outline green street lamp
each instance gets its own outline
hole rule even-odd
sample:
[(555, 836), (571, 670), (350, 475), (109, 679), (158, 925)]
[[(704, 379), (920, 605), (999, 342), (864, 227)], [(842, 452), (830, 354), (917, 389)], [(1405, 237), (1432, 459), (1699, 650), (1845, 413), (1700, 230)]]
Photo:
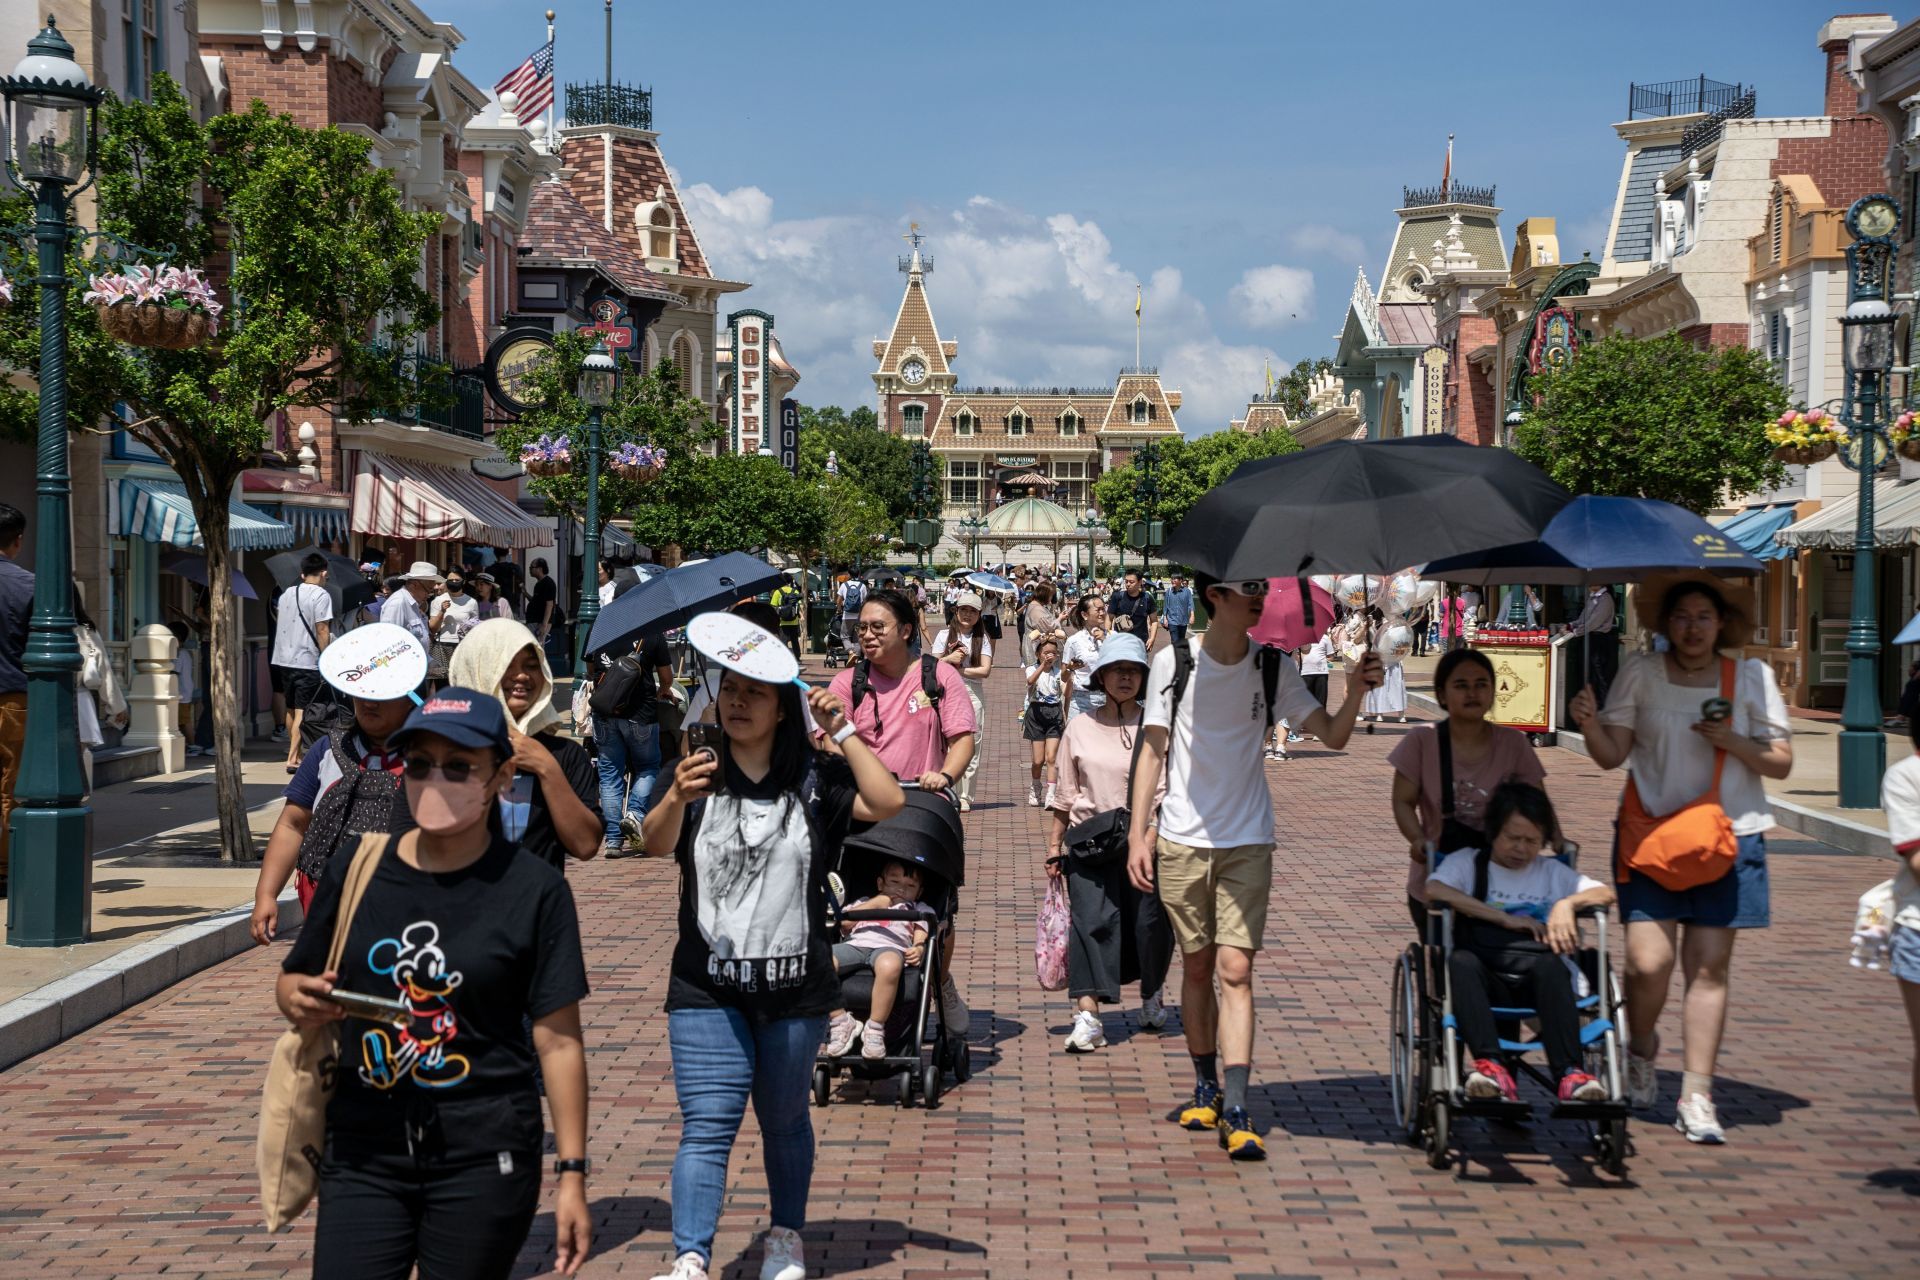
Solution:
[(82, 664), (73, 617), (67, 407), (66, 259), (72, 233), (68, 219), (72, 199), (91, 182), (97, 108), (105, 93), (93, 86), (51, 17), (0, 89), (5, 105), (9, 176), (34, 194), (40, 316), (40, 354), (36, 480), (34, 608), (23, 662), (28, 684), (25, 741), (53, 748), (24, 752), (10, 824), (11, 858), (7, 942), (19, 946), (64, 946), (88, 939), (91, 889), (88, 805), (78, 745), (75, 681)]
[(603, 341), (597, 343), (583, 362), (575, 384), (578, 397), (588, 406), (587, 482), (584, 519), (584, 560), (579, 601), (576, 607), (575, 680), (584, 679), (587, 673), (586, 659), (588, 639), (600, 608), (596, 575), (600, 559), (601, 532), (598, 495), (604, 410), (613, 403), (619, 372)]
[(1848, 306), (1841, 320), (1843, 358), (1847, 382), (1840, 418), (1847, 437), (1838, 456), (1858, 477), (1851, 619), (1847, 638), (1848, 672), (1839, 745), (1839, 803), (1842, 808), (1876, 808), (1886, 761), (1879, 682), (1880, 638), (1877, 613), (1874, 523), (1874, 477), (1892, 452), (1882, 409), (1884, 382), (1894, 363), (1896, 317), (1886, 298), (1886, 277), (1896, 248), (1893, 235), (1900, 222), (1898, 205), (1890, 196), (1876, 193), (1854, 202), (1845, 219), (1854, 240), (1846, 250), (1849, 278)]
[(1142, 473), (1136, 492), (1144, 503), (1147, 515), (1146, 520), (1129, 522), (1128, 536), (1131, 543), (1142, 552), (1143, 559), (1141, 575), (1144, 580), (1150, 565), (1150, 552), (1164, 541), (1162, 524), (1156, 520), (1158, 487), (1156, 473), (1159, 457), (1158, 445), (1150, 441), (1140, 451), (1138, 459)]
[(972, 508), (968, 516), (957, 522), (968, 545), (968, 568), (979, 569), (979, 537), (988, 527), (988, 521), (981, 517), (979, 508)]
[(1084, 532), (1088, 542), (1088, 551), (1087, 574), (1090, 579), (1094, 577), (1096, 570), (1095, 560), (1096, 556), (1096, 532), (1105, 528), (1105, 523), (1094, 508), (1089, 507), (1082, 518), (1076, 522), (1076, 527)]

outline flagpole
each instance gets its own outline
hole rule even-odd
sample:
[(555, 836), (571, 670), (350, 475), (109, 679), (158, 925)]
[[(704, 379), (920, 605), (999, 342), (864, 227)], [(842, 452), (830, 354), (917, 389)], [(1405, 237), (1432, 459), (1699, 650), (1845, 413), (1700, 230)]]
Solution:
[(612, 44), (613, 40), (612, 19), (613, 0), (605, 0), (605, 84), (612, 86)]
[(1136, 356), (1135, 367), (1136, 373), (1142, 366), (1141, 346), (1142, 302), (1141, 287), (1136, 285)]
[[(558, 141), (555, 131), (555, 103), (558, 97), (556, 92), (550, 98), (547, 108), (547, 139), (550, 154), (558, 154)], [(554, 28), (555, 11), (549, 8), (546, 13), (548, 45), (552, 45), (554, 41)], [(552, 70), (557, 82), (557, 60)]]

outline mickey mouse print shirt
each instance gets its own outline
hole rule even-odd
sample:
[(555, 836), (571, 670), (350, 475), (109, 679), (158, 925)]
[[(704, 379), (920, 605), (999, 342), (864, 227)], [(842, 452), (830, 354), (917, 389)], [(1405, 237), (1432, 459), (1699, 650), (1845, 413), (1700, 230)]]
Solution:
[[(534, 1080), (534, 1057), (522, 1024), (580, 1001), (588, 992), (574, 900), (562, 875), (540, 858), (523, 856), (517, 846), (498, 837), (480, 858), (461, 870), (440, 874), (414, 869), (397, 856), (397, 836), (388, 841), (352, 923), (336, 988), (399, 1000), (408, 1007), (401, 1026), (349, 1017), (340, 1024), (339, 1086), (328, 1107), (329, 1138), (362, 1149), (403, 1152), (420, 1147), (451, 1156), (539, 1150), (542, 1132)], [(333, 859), (283, 969), (317, 975), (325, 964), (350, 857)]]

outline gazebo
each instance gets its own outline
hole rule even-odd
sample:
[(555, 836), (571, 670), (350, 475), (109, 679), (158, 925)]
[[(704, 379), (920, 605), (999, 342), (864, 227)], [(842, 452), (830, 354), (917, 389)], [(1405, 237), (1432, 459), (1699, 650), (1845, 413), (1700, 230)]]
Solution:
[(1048, 564), (1060, 563), (1062, 548), (1073, 546), (1082, 533), (1073, 514), (1057, 504), (1041, 498), (1027, 496), (1003, 503), (989, 514), (982, 540), (996, 544), (1000, 552), (999, 560), (1016, 562), (1021, 558), (1013, 553), (1013, 547), (1025, 544), (1037, 544), (1048, 548)]

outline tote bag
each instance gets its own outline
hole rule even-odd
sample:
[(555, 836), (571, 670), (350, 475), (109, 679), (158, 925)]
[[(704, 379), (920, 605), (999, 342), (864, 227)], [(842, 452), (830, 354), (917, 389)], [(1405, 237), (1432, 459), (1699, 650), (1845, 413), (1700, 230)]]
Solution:
[[(290, 1028), (277, 1040), (262, 1095), (256, 1153), (264, 1216), (269, 1232), (277, 1231), (298, 1217), (316, 1193), (318, 1168), (324, 1143), (326, 1107), (338, 1081), (338, 1026), (330, 1024), (317, 1028)], [(389, 837), (385, 833), (365, 833), (348, 869), (325, 971), (338, 972), (354, 915)]]
[(1067, 986), (1067, 937), (1070, 926), (1070, 915), (1064, 876), (1049, 876), (1048, 885), (1038, 911), (1034, 953), (1038, 983), (1044, 991), (1059, 991)]
[[(1647, 811), (1631, 777), (1623, 794), (1618, 824), (1621, 871), (1618, 879), (1626, 881), (1628, 871), (1640, 872), (1671, 891), (1681, 892), (1718, 881), (1735, 867), (1738, 845), (1731, 822), (1719, 802), (1721, 780), (1726, 754), (1724, 750), (1716, 750), (1713, 778), (1708, 791), (1669, 815), (1655, 817)], [(1736, 669), (1733, 660), (1722, 659), (1721, 697), (1732, 699)]]

